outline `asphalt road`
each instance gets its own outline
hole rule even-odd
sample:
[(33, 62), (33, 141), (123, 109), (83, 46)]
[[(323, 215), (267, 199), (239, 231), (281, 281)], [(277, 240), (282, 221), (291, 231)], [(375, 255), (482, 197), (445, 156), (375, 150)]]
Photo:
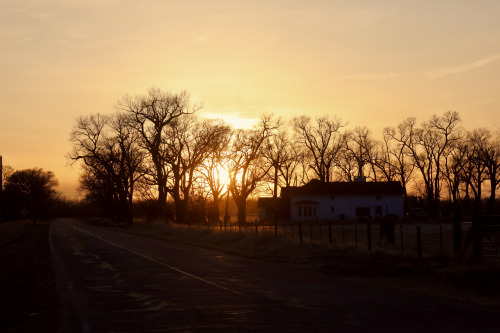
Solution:
[(51, 224), (50, 238), (62, 301), (66, 310), (62, 319), (62, 330), (68, 332), (268, 332), (498, 332), (500, 328), (500, 311), (369, 286), (309, 270), (243, 258), (214, 251), (88, 225), (75, 220), (59, 220)]

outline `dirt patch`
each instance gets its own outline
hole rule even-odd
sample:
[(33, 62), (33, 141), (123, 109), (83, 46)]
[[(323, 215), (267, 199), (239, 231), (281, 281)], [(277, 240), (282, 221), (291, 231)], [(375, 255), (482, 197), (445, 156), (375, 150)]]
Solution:
[(4, 286), (0, 294), (0, 332), (56, 332), (59, 327), (59, 314), (60, 308), (50, 256), (49, 235), (49, 223), (43, 222), (38, 222), (36, 227), (23, 221), (0, 223), (0, 285)]

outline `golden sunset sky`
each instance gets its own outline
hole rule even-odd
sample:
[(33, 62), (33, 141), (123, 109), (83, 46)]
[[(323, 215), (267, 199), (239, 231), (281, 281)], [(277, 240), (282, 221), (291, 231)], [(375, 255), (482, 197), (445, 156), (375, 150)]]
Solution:
[(305, 114), (314, 118), (327, 114), (340, 116), (349, 126), (366, 125), (378, 136), (384, 126), (394, 126), (411, 115), (422, 121), (448, 110), (456, 110), (461, 114), (466, 128), (487, 127), (496, 130), (500, 124), (500, 0), (440, 0), (434, 1), (374, 0), (273, 1), (127, 0), (0, 0), (0, 150), (4, 163), (16, 169), (39, 167), (54, 172), (60, 183), (59, 190), (69, 196), (75, 196), (79, 169), (69, 166), (65, 156), (71, 149), (68, 138), (77, 117), (97, 113), (112, 113), (114, 104), (125, 94), (144, 94), (152, 86), (175, 92), (187, 89), (193, 102), (204, 102), (204, 108), (200, 115), (223, 118), (238, 126), (251, 125), (264, 111), (288, 118)]

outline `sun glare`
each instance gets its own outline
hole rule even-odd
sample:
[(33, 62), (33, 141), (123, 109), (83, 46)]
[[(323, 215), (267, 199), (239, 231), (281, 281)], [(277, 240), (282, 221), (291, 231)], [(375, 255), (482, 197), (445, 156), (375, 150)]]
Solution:
[(218, 178), (220, 184), (225, 188), (227, 188), (229, 184), (230, 180), (229, 179), (229, 174), (227, 170), (221, 167), (220, 166), (217, 170)]
[(246, 118), (240, 117), (238, 113), (234, 113), (222, 114), (211, 112), (202, 112), (202, 116), (209, 119), (221, 119), (232, 125), (235, 129), (249, 129), (253, 127), (257, 123), (259, 119), (255, 118)]

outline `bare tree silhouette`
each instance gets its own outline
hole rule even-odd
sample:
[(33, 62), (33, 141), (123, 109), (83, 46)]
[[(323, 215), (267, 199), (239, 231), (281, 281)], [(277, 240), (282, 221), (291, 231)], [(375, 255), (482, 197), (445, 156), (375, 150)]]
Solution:
[(130, 125), (132, 120), (129, 114), (116, 114), (112, 116), (103, 116), (98, 114), (79, 118), (69, 138), (73, 145), (73, 150), (68, 157), (74, 162), (83, 160), (84, 166), (81, 184), (83, 189), (87, 190), (91, 195), (103, 202), (110, 202), (114, 208), (113, 212), (116, 219), (131, 224), (133, 215), (132, 210), (132, 205), (135, 184), (143, 175), (145, 171), (143, 162), (144, 154), (139, 148), (138, 144), (139, 136)]
[(266, 140), (272, 136), (277, 127), (273, 122), (273, 117), (269, 115), (262, 115), (260, 123), (253, 128), (248, 130), (236, 130), (230, 152), (232, 157), (230, 167), (230, 191), (238, 209), (238, 220), (239, 226), (246, 222), (246, 202), (248, 197), (257, 187), (257, 186), (266, 176), (270, 168), (266, 163), (264, 153)]
[(328, 183), (331, 179), (332, 170), (339, 153), (342, 148), (346, 138), (345, 133), (339, 132), (345, 125), (339, 117), (335, 117), (331, 118), (326, 116), (316, 119), (316, 123), (312, 125), (311, 118), (304, 116), (293, 118), (293, 126), (295, 131), (298, 135), (297, 137), (298, 143), (303, 145), (306, 149), (310, 162), (309, 166), (320, 180)]
[(190, 105), (189, 96), (186, 91), (176, 94), (172, 93), (155, 88), (150, 88), (147, 94), (134, 96), (125, 96), (116, 103), (116, 109), (131, 114), (133, 118), (133, 127), (139, 133), (141, 138), (140, 143), (142, 149), (147, 152), (147, 157), (151, 162), (153, 169), (153, 182), (157, 184), (158, 196), (158, 204), (160, 208), (162, 219), (166, 219), (167, 212), (168, 172), (165, 160), (166, 153), (163, 149), (162, 143), (165, 132), (172, 121), (181, 116), (187, 114), (192, 114), (200, 109), (202, 105)]
[(172, 185), (169, 190), (174, 200), (176, 209), (176, 221), (180, 223), (184, 223), (188, 222), (187, 209), (190, 196), (190, 191), (200, 175), (199, 170), (201, 169), (203, 162), (213, 155), (215, 151), (220, 149), (222, 144), (227, 141), (227, 135), (230, 130), (229, 126), (225, 124), (211, 120), (198, 121), (193, 115), (186, 115), (172, 121), (166, 130), (162, 139), (162, 145), (165, 152), (164, 156), (165, 162), (172, 170)]

